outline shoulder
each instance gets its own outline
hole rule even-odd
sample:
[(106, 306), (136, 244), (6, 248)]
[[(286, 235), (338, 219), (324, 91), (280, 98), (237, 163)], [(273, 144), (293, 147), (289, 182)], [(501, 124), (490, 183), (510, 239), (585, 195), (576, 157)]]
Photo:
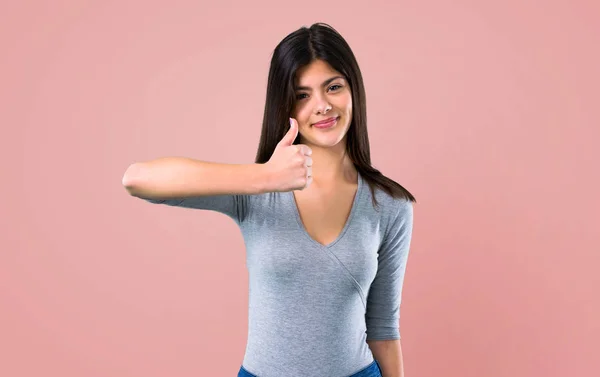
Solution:
[(375, 197), (379, 205), (377, 211), (379, 212), (380, 220), (386, 233), (391, 232), (400, 227), (407, 225), (412, 225), (413, 217), (413, 202), (405, 198), (392, 196), (386, 192), (380, 189), (376, 189)]
[(388, 240), (400, 231), (412, 229), (413, 207), (413, 202), (407, 199), (403, 198), (394, 197), (376, 186), (374, 192), (377, 205), (373, 204), (373, 194), (368, 184), (364, 184), (364, 200), (361, 207), (364, 212), (371, 223), (370, 226), (376, 227), (379, 231), (380, 238), (380, 242)]
[(292, 203), (289, 199), (290, 192), (265, 192), (258, 194), (248, 194), (240, 195), (238, 200), (242, 205), (243, 212), (247, 215), (244, 217), (273, 217), (283, 215), (286, 210), (293, 209)]
[[(390, 217), (394, 218), (398, 216), (405, 216), (412, 215), (413, 207), (413, 202), (405, 198), (399, 197), (394, 197), (388, 193), (376, 186), (375, 187), (375, 199), (379, 205), (378, 210), (382, 215), (384, 217)], [(366, 184), (365, 188), (369, 193), (369, 199), (372, 200), (372, 194)]]
[(409, 200), (402, 198), (392, 198), (391, 203), (391, 212), (389, 215), (387, 230), (388, 229), (387, 233), (391, 233), (392, 234), (396, 233), (402, 229), (408, 230), (412, 230), (413, 218), (413, 203)]

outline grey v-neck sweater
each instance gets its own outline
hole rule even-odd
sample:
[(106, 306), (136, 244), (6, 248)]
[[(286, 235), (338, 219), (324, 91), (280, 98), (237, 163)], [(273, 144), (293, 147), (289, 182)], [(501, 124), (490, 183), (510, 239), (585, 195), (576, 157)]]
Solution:
[(380, 206), (376, 209), (371, 202), (371, 191), (359, 173), (357, 192), (347, 222), (336, 240), (325, 246), (314, 240), (304, 227), (292, 192), (272, 192), (253, 195), (224, 195), (162, 200), (144, 199), (150, 202), (182, 207), (216, 211), (227, 215), (237, 223), (243, 235), (246, 248), (246, 263), (249, 274), (249, 310), (247, 343), (242, 366), (251, 373), (261, 377), (303, 376), (324, 377), (343, 377), (352, 375), (369, 365), (374, 359), (366, 340), (400, 339), (399, 322), (401, 294), (413, 228), (413, 207), (411, 202), (403, 199), (395, 199), (377, 188), (376, 193)]

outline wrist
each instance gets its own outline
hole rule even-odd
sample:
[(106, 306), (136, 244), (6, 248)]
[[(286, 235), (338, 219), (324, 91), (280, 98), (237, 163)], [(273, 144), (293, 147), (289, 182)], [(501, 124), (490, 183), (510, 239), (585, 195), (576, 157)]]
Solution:
[(272, 175), (268, 166), (265, 164), (253, 163), (253, 171), (252, 175), (253, 187), (255, 193), (259, 194), (276, 191), (275, 190), (272, 183)]

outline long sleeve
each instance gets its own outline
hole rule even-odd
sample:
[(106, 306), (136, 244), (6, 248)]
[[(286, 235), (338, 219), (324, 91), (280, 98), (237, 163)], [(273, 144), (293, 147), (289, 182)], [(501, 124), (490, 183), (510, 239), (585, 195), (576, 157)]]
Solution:
[(211, 196), (189, 197), (184, 198), (164, 199), (157, 199), (141, 198), (146, 201), (155, 204), (163, 204), (167, 205), (187, 208), (209, 210), (219, 212), (225, 214), (238, 223), (242, 222), (246, 214), (249, 198), (245, 195), (213, 195)]
[(388, 227), (383, 241), (378, 251), (378, 270), (369, 290), (366, 313), (367, 340), (381, 340), (400, 339), (399, 325), (401, 297), (405, 273), (412, 235), (413, 221), (413, 204), (409, 201), (400, 201), (398, 210), (395, 217), (391, 221)]

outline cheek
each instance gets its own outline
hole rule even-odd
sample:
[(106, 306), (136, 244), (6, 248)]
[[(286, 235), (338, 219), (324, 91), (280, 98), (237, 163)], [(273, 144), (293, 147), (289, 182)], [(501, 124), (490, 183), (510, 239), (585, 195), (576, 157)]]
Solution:
[(299, 109), (299, 111), (297, 113), (297, 120), (302, 123), (308, 123), (310, 120), (311, 116), (310, 112), (307, 107), (302, 108), (304, 109)]
[(352, 98), (350, 93), (349, 93), (343, 96), (340, 96), (339, 101), (338, 99), (336, 108), (337, 107), (342, 110), (351, 111), (352, 107)]
[(350, 93), (349, 93), (346, 100), (347, 108), (350, 112), (352, 109), (352, 97)]

